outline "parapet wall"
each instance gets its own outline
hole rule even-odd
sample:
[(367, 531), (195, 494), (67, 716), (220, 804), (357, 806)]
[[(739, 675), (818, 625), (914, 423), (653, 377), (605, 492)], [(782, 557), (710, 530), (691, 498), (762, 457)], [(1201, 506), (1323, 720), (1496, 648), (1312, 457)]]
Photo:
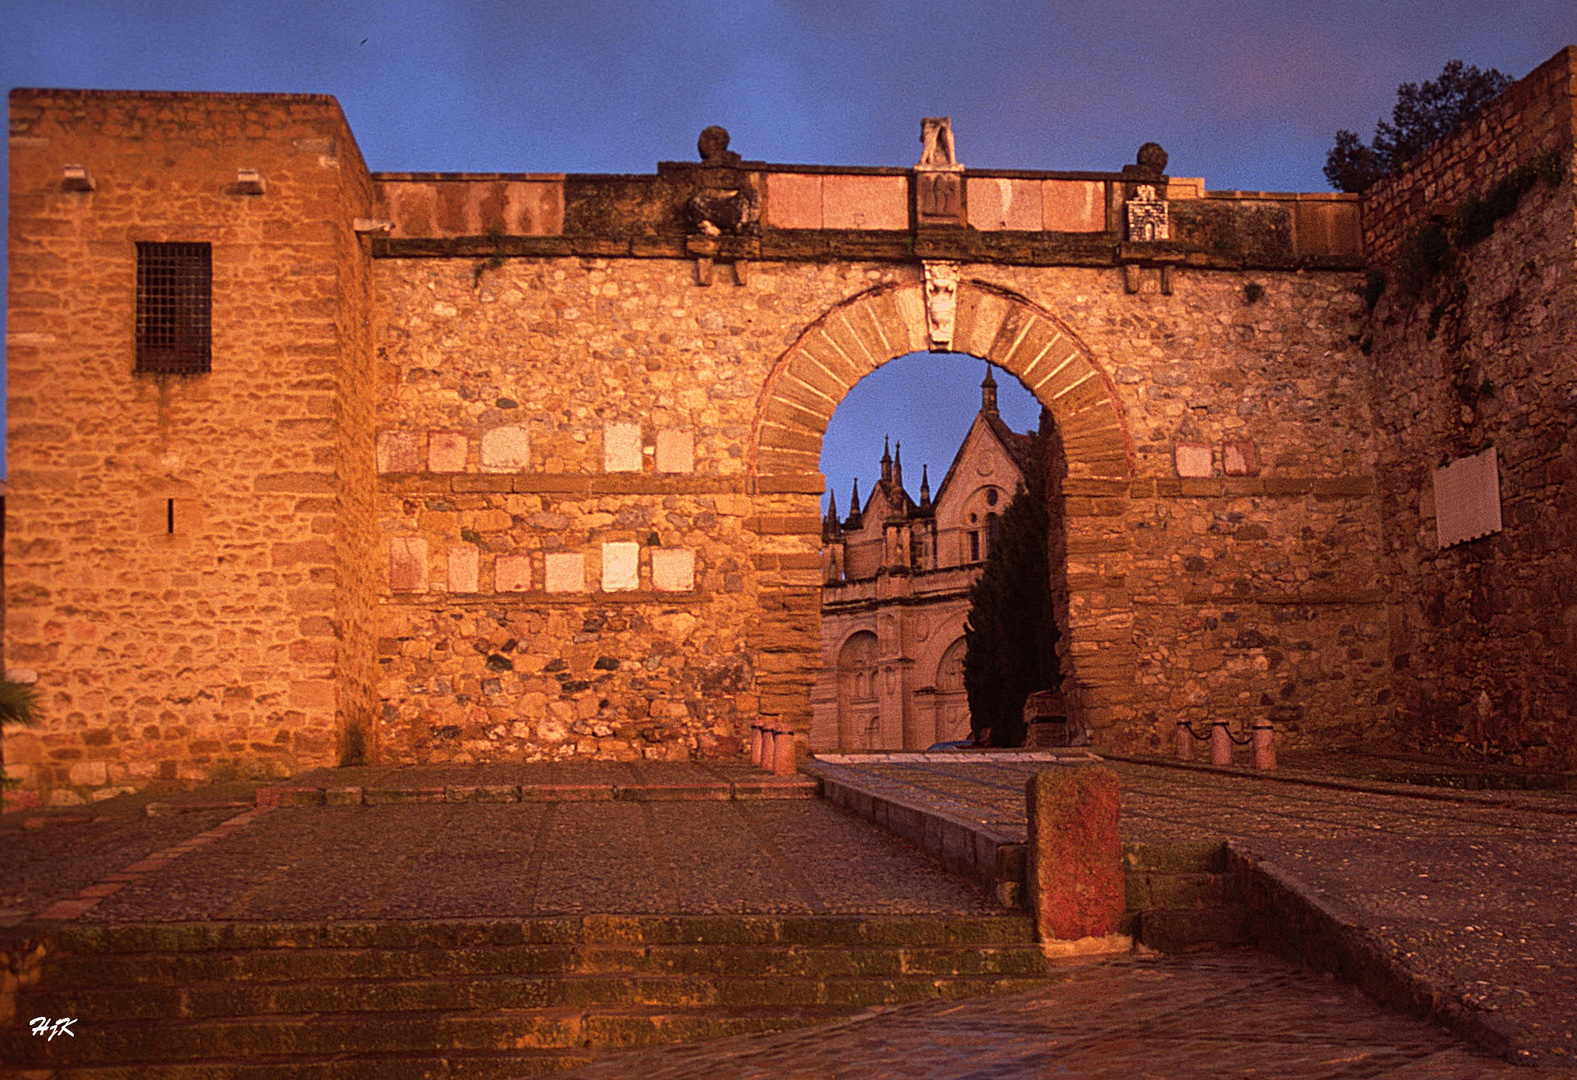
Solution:
[(1569, 151), (1577, 128), (1577, 47), (1568, 46), (1482, 109), (1455, 134), (1428, 147), (1396, 175), (1383, 179), (1364, 194), (1362, 220), (1364, 246), (1371, 260), (1381, 262), (1394, 255), (1409, 234), (1435, 217), (1449, 218), (1468, 197), (1481, 196), (1514, 169), (1530, 163), (1549, 150)]

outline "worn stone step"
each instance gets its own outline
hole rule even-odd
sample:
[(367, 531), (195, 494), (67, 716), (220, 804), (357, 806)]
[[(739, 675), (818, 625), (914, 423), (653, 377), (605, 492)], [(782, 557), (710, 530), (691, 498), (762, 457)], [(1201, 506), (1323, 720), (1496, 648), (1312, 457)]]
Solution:
[(1151, 909), (1136, 913), (1136, 926), (1130, 931), (1139, 943), (1161, 952), (1177, 953), (1209, 948), (1249, 945), (1246, 904), (1231, 903), (1218, 906), (1180, 909)]
[(1033, 924), (1022, 914), (974, 916), (933, 915), (641, 916), (592, 915), (505, 920), (410, 921), (404, 922), (74, 924), (41, 932), (51, 949), (77, 953), (141, 953), (264, 949), (367, 948), (397, 950), (532, 945), (838, 945), (847, 946), (984, 945), (1034, 942)]
[(463, 949), (272, 949), (196, 952), (54, 954), (46, 968), (44, 987), (108, 988), (157, 984), (183, 986), (204, 982), (279, 982), (295, 980), (417, 979), (456, 976), (546, 976), (624, 973), (814, 977), (891, 977), (903, 975), (961, 976), (1038, 974), (1046, 969), (1039, 947), (1029, 942), (985, 945), (817, 946), (781, 945), (492, 946)]
[[(589, 1063), (598, 1055), (595, 1050), (574, 1049), (491, 1051), (456, 1053), (341, 1054), (326, 1058), (279, 1057), (232, 1059), (206, 1059), (188, 1062), (71, 1066), (45, 1074), (53, 1080), (434, 1080), (511, 1080), (550, 1074)], [(39, 1071), (0, 1067), (0, 1080), (40, 1080)]]
[(1155, 909), (1176, 909), (1219, 906), (1234, 899), (1232, 882), (1228, 874), (1197, 872), (1129, 871), (1125, 879), (1126, 906), (1132, 910)]
[(391, 1013), (272, 1016), (149, 1023), (143, 1020), (88, 1023), (73, 1040), (43, 1041), (15, 1029), (0, 1034), (0, 1059), (14, 1066), (115, 1065), (256, 1059), (271, 1056), (322, 1057), (344, 1054), (430, 1054), (434, 1046), (469, 1054), (481, 1051), (619, 1049), (773, 1031), (829, 1021), (849, 1014), (848, 1007), (822, 1005), (794, 1007), (664, 1008), (500, 1010), (459, 1013)]
[(1218, 841), (1124, 842), (1122, 846), (1124, 867), (1127, 872), (1180, 872), (1219, 873), (1227, 870), (1227, 850), (1225, 842)]
[(26, 1015), (90, 1017), (95, 1024), (127, 1020), (155, 1021), (327, 1013), (404, 1012), (631, 1007), (790, 1007), (826, 1005), (856, 1008), (1025, 988), (1045, 982), (1045, 975), (916, 976), (815, 978), (772, 976), (755, 977), (700, 975), (653, 976), (623, 974), (592, 976), (463, 976), (418, 980), (397, 979), (271, 983), (218, 982), (175, 986), (144, 986), (129, 994), (125, 987), (24, 991), (19, 1000)]

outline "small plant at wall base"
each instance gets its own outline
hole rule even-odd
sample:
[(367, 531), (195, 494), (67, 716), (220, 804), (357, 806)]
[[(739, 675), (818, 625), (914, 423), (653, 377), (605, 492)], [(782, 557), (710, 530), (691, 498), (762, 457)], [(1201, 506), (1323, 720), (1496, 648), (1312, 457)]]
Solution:
[(971, 604), (965, 627), (964, 679), (974, 732), (989, 728), (993, 746), (1018, 746), (1024, 740), (1023, 708), (1029, 693), (1057, 688), (1061, 681), (1056, 649), (1058, 636), (1052, 600), (1048, 555), (1050, 518), (1046, 494), (1044, 438), (1037, 438), (1024, 478), (1001, 517), (996, 540), (990, 545), (981, 575), (969, 593)]
[(1265, 291), (1264, 286), (1256, 282), (1250, 282), (1245, 284), (1243, 290), (1245, 304), (1252, 305), (1258, 302), (1264, 297)]
[[(23, 726), (35, 726), (39, 718), (38, 695), (33, 686), (8, 680), (0, 680), (0, 733), (6, 725)], [(16, 781), (6, 775), (3, 761), (0, 761), (0, 790), (14, 786)]]

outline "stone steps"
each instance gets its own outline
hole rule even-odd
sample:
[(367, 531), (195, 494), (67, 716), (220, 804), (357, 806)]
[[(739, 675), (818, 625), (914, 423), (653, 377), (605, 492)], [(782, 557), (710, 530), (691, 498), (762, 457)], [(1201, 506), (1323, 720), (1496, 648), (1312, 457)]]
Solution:
[[(584, 1062), (602, 1051), (776, 1030), (837, 1019), (876, 1006), (1027, 988), (1051, 977), (1026, 918), (1005, 915), (978, 917), (865, 916), (613, 917), (410, 923), (76, 925), (27, 931), (5, 945), (12, 956), (42, 952), (42, 961), (22, 982), (13, 1025), (0, 1031), (0, 1058), (19, 1076), (70, 1080), (228, 1078), (344, 1080), (360, 1077), (499, 1077), (531, 1075)], [(33, 1016), (76, 1017), (72, 1036), (47, 1040), (29, 1034), (25, 1021)]]
[(1145, 843), (1125, 842), (1123, 846), (1127, 907), (1123, 929), (1138, 943), (1161, 952), (1175, 953), (1249, 944), (1247, 909), (1241, 898), (1241, 888), (1229, 868), (1226, 844), (1219, 842)]

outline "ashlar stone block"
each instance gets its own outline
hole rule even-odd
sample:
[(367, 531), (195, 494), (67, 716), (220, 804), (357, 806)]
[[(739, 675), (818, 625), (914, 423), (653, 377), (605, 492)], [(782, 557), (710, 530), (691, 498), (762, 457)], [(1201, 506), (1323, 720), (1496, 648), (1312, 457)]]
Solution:
[(428, 588), (428, 542), (425, 538), (409, 537), (395, 537), (390, 539), (389, 557), (390, 561), (390, 589), (395, 592), (425, 592)]
[(615, 422), (604, 425), (604, 468), (606, 472), (640, 472), (642, 467), (642, 450), (641, 429), (639, 423)]
[(657, 471), (661, 473), (692, 473), (694, 469), (694, 433), (688, 429), (666, 429), (657, 431), (655, 462)]
[(556, 552), (545, 555), (545, 590), (551, 593), (566, 593), (581, 592), (585, 590), (585, 559), (583, 554), (578, 552)]
[(1260, 467), (1256, 443), (1252, 440), (1225, 440), (1222, 445), (1223, 472), (1228, 476), (1259, 476)]
[(639, 561), (639, 545), (632, 541), (612, 541), (602, 543), (602, 591), (607, 592), (636, 590), (639, 586), (638, 565)]
[(695, 577), (695, 554), (693, 550), (674, 548), (652, 548), (651, 553), (653, 589), (660, 592), (693, 592)]
[(766, 223), (769, 227), (784, 229), (820, 229), (823, 223), (822, 212), (822, 177), (818, 174), (770, 173), (765, 178), (766, 196), (764, 208)]
[(822, 202), (824, 227), (832, 229), (904, 230), (909, 226), (908, 178), (901, 176), (830, 174), (823, 177)]
[(499, 555), (495, 560), (494, 571), (494, 592), (522, 592), (529, 591), (531, 587), (531, 560), (529, 554)]
[(1191, 443), (1177, 443), (1175, 449), (1175, 465), (1178, 476), (1196, 478), (1210, 477), (1214, 475), (1211, 446), (1207, 444)]
[(472, 545), (463, 545), (450, 548), (448, 552), (448, 592), (453, 593), (474, 593), (479, 591), (479, 549)]
[(1039, 182), (1027, 179), (970, 177), (968, 181), (969, 224), (981, 231), (1011, 230), (1022, 231), (1039, 231), (1042, 226), (1043, 198)]
[(484, 431), (481, 436), (480, 457), (482, 470), (488, 472), (513, 472), (527, 469), (529, 462), (529, 434), (526, 428), (519, 426), (501, 426)]
[(417, 432), (383, 431), (378, 434), (376, 445), (377, 470), (381, 473), (418, 471), (420, 458)]
[(1043, 207), (1042, 212), (1044, 229), (1048, 231), (1081, 233), (1105, 231), (1106, 224), (1105, 185), (1099, 181), (1047, 180), (1042, 182)]
[(466, 436), (458, 433), (434, 431), (429, 433), (428, 450), (428, 470), (432, 472), (462, 472), (466, 469), (468, 449), (468, 440)]

